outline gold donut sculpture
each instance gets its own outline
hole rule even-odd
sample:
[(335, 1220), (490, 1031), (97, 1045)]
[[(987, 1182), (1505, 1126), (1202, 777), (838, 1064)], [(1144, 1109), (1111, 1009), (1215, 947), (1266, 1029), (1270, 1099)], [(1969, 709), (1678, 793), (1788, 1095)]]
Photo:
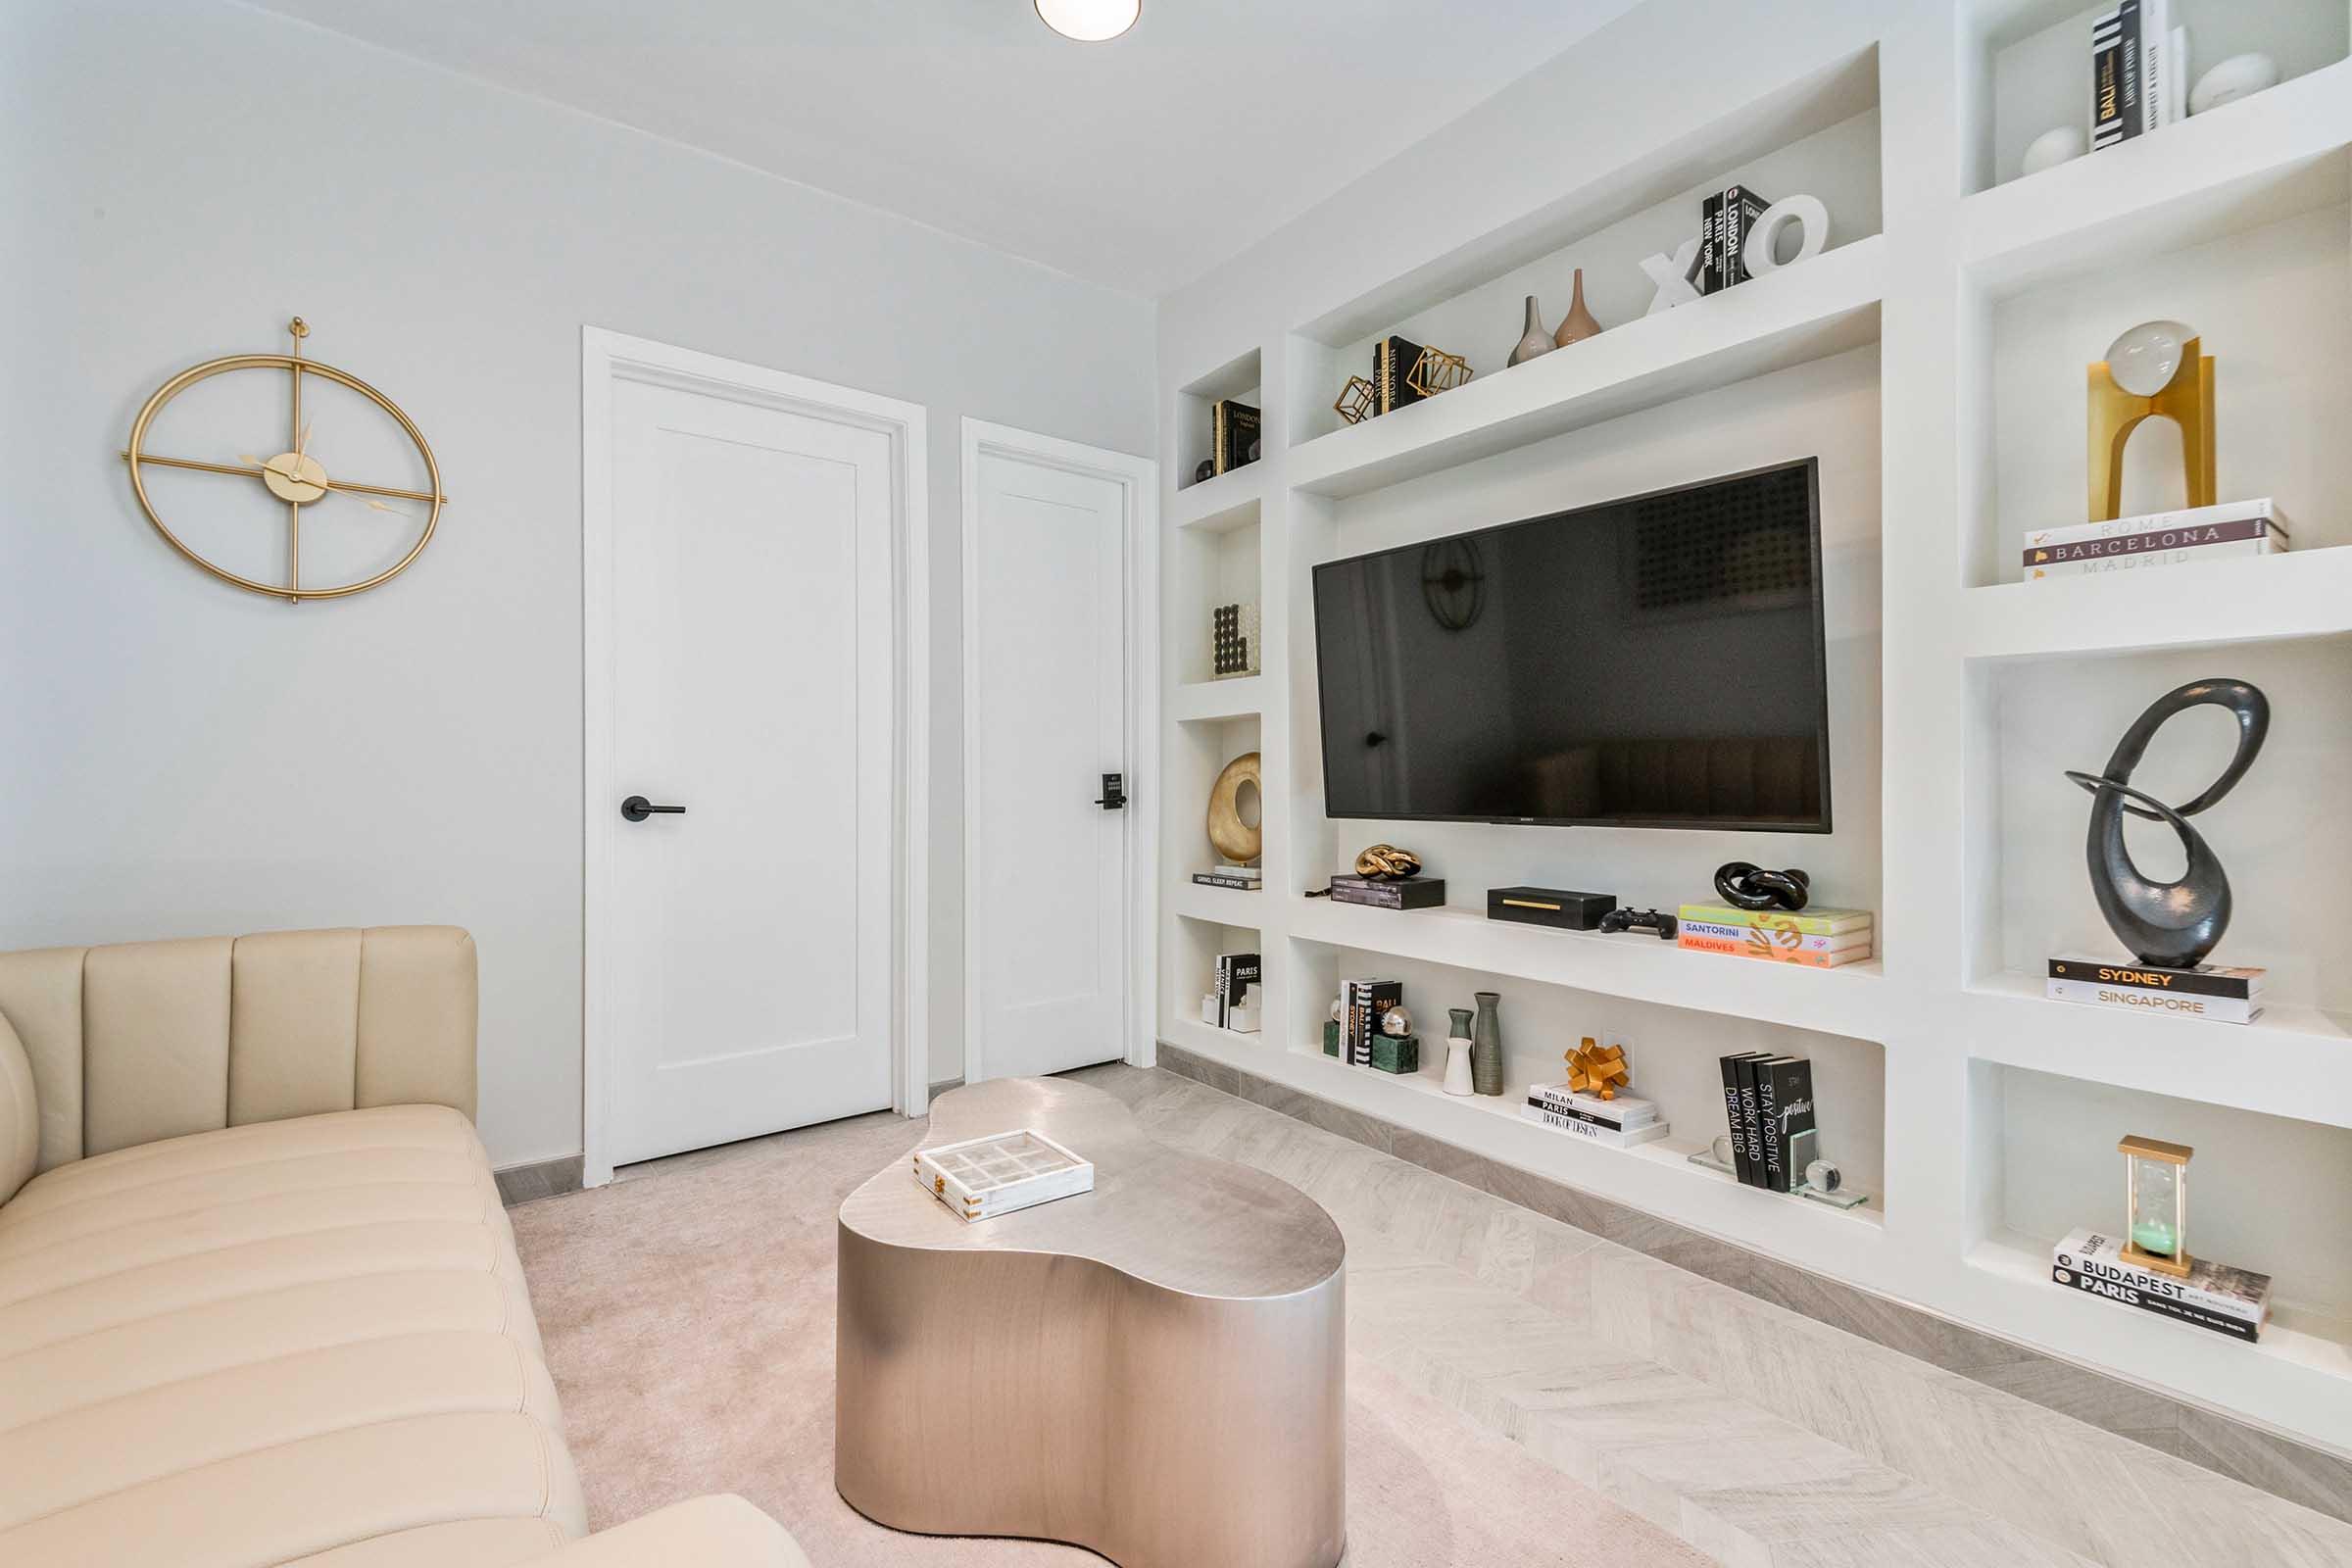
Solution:
[(1252, 751), (1230, 761), (1218, 776), (1210, 794), (1206, 814), (1206, 833), (1212, 845), (1230, 863), (1243, 864), (1257, 858), (1262, 851), (1262, 829), (1246, 823), (1239, 810), (1239, 793), (1244, 784), (1262, 789), (1260, 777), (1260, 754)]

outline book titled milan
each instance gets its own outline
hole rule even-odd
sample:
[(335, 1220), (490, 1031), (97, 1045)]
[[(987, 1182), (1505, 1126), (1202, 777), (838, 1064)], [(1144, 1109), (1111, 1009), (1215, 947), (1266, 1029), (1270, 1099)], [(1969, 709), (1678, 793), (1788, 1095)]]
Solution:
[(1563, 1084), (1530, 1086), (1529, 1103), (1558, 1112), (1621, 1129), (1641, 1127), (1660, 1120), (1655, 1102), (1630, 1095), (1618, 1095), (1608, 1101), (1592, 1094), (1573, 1091)]
[(1344, 1058), (1348, 1065), (1371, 1066), (1373, 1062), (1372, 1040), (1381, 1030), (1381, 1020), (1390, 1009), (1402, 1004), (1402, 983), (1395, 980), (1357, 979), (1346, 983), (1343, 1025)]
[(1670, 1132), (1667, 1123), (1655, 1121), (1633, 1127), (1623, 1127), (1558, 1110), (1532, 1095), (1521, 1115), (1544, 1126), (1613, 1148), (1628, 1148), (1664, 1138)]
[(2047, 529), (2026, 531), (2020, 562), (2026, 580), (2085, 575), (2120, 569), (2282, 553), (2290, 547), (2286, 519), (2269, 497)]
[(2135, 1264), (2124, 1256), (2122, 1240), (2083, 1227), (2071, 1233), (2052, 1249), (2052, 1279), (2058, 1284), (2249, 1342), (2257, 1341), (2270, 1313), (2271, 1276), (2192, 1257), (2190, 1274), (2180, 1280)]

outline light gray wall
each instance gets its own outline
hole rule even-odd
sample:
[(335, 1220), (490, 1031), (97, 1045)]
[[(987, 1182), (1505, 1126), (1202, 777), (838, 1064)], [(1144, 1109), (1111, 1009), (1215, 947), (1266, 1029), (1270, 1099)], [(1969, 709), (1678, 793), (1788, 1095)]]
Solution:
[[(933, 568), (932, 1080), (959, 1073), (961, 853), (957, 422), (966, 414), (1129, 452), (1152, 451), (1153, 318), (1151, 305), (734, 165), (244, 8), (206, 0), (9, 0), (0, 22), (0, 948), (359, 922), (452, 921), (475, 931), (482, 957), (482, 1133), (502, 1164), (579, 1150), (581, 935), (579, 329), (593, 323), (928, 405)], [(426, 556), (396, 583), (349, 601), (290, 607), (218, 585), (170, 554), (137, 513), (116, 455), (140, 401), (178, 368), (226, 352), (275, 351), (294, 313), (313, 322), (312, 353), (385, 389), (433, 440), (454, 504)]]

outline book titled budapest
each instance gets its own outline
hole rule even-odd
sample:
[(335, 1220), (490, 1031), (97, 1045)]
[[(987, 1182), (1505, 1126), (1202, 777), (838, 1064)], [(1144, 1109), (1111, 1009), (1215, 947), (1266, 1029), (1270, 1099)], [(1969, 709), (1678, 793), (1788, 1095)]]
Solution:
[(1633, 1147), (1666, 1137), (1669, 1131), (1667, 1123), (1655, 1121), (1633, 1127), (1621, 1127), (1560, 1111), (1531, 1096), (1521, 1114), (1526, 1118), (1553, 1129), (1612, 1148)]
[(2177, 1279), (2132, 1262), (2123, 1255), (2123, 1240), (2082, 1227), (2059, 1242), (2051, 1252), (2053, 1281), (2118, 1302), (2253, 1343), (2269, 1317), (2272, 1284), (2271, 1276), (2193, 1257), (2188, 1278)]

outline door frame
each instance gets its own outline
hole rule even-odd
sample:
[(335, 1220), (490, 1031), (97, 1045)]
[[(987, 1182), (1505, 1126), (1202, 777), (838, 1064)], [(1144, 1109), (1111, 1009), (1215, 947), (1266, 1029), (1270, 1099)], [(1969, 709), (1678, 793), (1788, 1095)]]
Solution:
[(592, 1188), (612, 1179), (609, 1100), (615, 1072), (609, 978), (612, 954), (612, 884), (618, 782), (613, 773), (612, 582), (612, 392), (616, 381), (642, 382), (769, 408), (886, 435), (891, 445), (895, 624), (893, 693), (894, 1001), (893, 1108), (911, 1117), (928, 1109), (928, 1056), (930, 614), (926, 412), (922, 406), (590, 325), (581, 330), (581, 512), (583, 710), (583, 1184)]
[(980, 516), (979, 464), (984, 453), (1004, 456), (1116, 483), (1123, 493), (1127, 791), (1125, 861), (1123, 1011), (1128, 1035), (1120, 1059), (1149, 1069), (1156, 1055), (1157, 973), (1152, 917), (1157, 907), (1157, 808), (1152, 792), (1158, 779), (1158, 466), (1156, 461), (965, 416), (960, 421), (962, 737), (964, 1079), (975, 1083), (988, 1076), (970, 957), (976, 895), (971, 815), (980, 709), (977, 622), (979, 573), (976, 568)]

